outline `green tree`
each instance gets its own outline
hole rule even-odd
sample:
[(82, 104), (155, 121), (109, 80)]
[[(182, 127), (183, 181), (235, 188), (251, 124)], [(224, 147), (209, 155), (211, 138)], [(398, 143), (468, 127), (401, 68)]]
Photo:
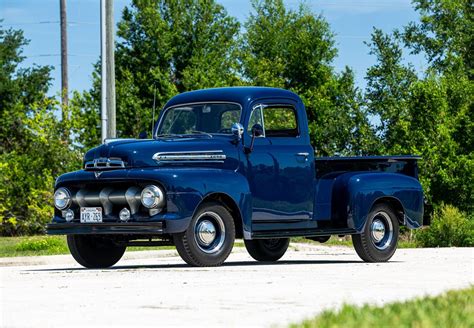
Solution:
[[(117, 126), (117, 134), (121, 137), (136, 137), (141, 130), (150, 131), (154, 98), (156, 93), (156, 105), (160, 109), (171, 96), (181, 92), (202, 88), (235, 85), (241, 83), (238, 77), (237, 37), (239, 32), (239, 24), (235, 18), (228, 16), (223, 7), (212, 0), (134, 0), (130, 6), (124, 9), (117, 33), (119, 37), (116, 46), (115, 58), (116, 68)], [(100, 71), (97, 65), (93, 78), (93, 86), (91, 90), (82, 94), (76, 94), (73, 101), (73, 115), (77, 118), (76, 131), (79, 135), (78, 141), (88, 147), (99, 144)], [(97, 131), (83, 131), (85, 123)]]
[[(473, 96), (474, 86), (463, 63), (462, 54), (451, 50), (435, 56), (432, 48), (427, 48), (425, 39), (415, 42), (414, 34), (417, 27), (424, 26), (426, 17), (422, 15), (422, 25), (413, 23), (405, 30), (408, 35), (397, 31), (392, 35), (388, 35), (379, 30), (375, 29), (372, 35), (372, 40), (369, 44), (371, 54), (376, 56), (377, 63), (367, 70), (367, 87), (365, 95), (368, 110), (381, 121), (377, 128), (382, 152), (389, 154), (420, 154), (423, 158), (420, 163), (420, 177), (427, 196), (434, 205), (443, 202), (455, 205), (465, 210), (472, 210), (474, 205), (474, 188), (473, 121)], [(417, 76), (413, 67), (405, 63), (401, 45), (410, 38), (410, 42), (405, 42), (415, 52), (425, 49), (427, 58), (431, 64), (423, 76)], [(450, 34), (452, 39), (456, 37), (455, 31), (447, 30), (443, 35)], [(454, 59), (451, 63), (443, 60), (447, 56)], [(445, 23), (444, 28), (457, 29)], [(431, 5), (436, 6), (440, 3), (435, 0)], [(447, 41), (441, 37), (436, 42)], [(451, 39), (450, 43), (457, 44), (457, 41)], [(426, 4), (425, 0), (416, 2)]]
[(19, 64), (25, 59), (22, 55), (22, 48), (29, 42), (24, 38), (22, 30), (5, 30), (0, 24), (0, 107), (1, 111), (0, 116), (0, 150), (2, 153), (12, 151), (13, 149), (27, 145), (29, 141), (25, 136), (25, 127), (22, 123), (31, 111), (31, 108), (24, 104), (31, 104), (42, 99), (50, 84), (50, 75), (51, 67), (47, 66), (40, 67), (36, 66), (29, 68), (19, 68)]
[(369, 113), (380, 119), (380, 123), (377, 127), (377, 132), (380, 139), (382, 153), (389, 151), (399, 143), (409, 139), (409, 132), (405, 126), (398, 124), (401, 122), (407, 121), (409, 116), (408, 108), (409, 102), (409, 89), (412, 84), (418, 80), (417, 76), (413, 67), (404, 65), (402, 48), (399, 40), (383, 33), (381, 29), (374, 29), (369, 45), (370, 49), (369, 54), (376, 56), (376, 64), (369, 68), (366, 73), (367, 87), (365, 95), (366, 103)]
[(296, 11), (286, 9), (282, 0), (252, 1), (255, 13), (251, 13), (245, 25), (246, 31), (242, 38), (242, 49), (241, 54), (244, 76), (247, 83), (255, 85), (279, 87), (292, 90), (299, 94), (306, 105), (312, 142), (318, 155), (347, 154), (371, 153), (373, 134), (361, 105), (361, 95), (354, 85), (353, 72), (348, 68), (339, 74), (335, 73), (332, 63), (337, 54), (337, 50), (334, 45), (334, 37), (326, 20), (321, 15), (316, 15), (303, 5)]
[(474, 46), (474, 7), (471, 0), (413, 0), (414, 8), (420, 13), (420, 22), (410, 22), (401, 33), (406, 44), (413, 53), (417, 54), (421, 53), (425, 55), (432, 67), (441, 72), (454, 69), (459, 72), (467, 74), (471, 80), (473, 77), (474, 54), (473, 50)]
[(412, 53), (424, 55), (430, 65), (429, 70), (434, 70), (437, 74), (445, 77), (450, 80), (449, 91), (447, 95), (450, 113), (456, 119), (453, 123), (453, 137), (460, 147), (459, 152), (465, 154), (474, 152), (474, 110), (473, 99), (474, 53), (474, 7), (471, 0), (415, 0), (413, 5), (420, 14), (420, 21), (411, 23), (398, 33)]
[(45, 223), (51, 219), (53, 211), (52, 202), (52, 193), (54, 178), (60, 174), (76, 168), (80, 162), (79, 154), (70, 148), (67, 141), (62, 140), (63, 132), (69, 128), (63, 125), (57, 117), (59, 105), (55, 100), (46, 96), (50, 81), (50, 67), (19, 68), (23, 60), (22, 49), (28, 42), (21, 31), (5, 30), (0, 27), (0, 136), (0, 235), (8, 235), (44, 232)]

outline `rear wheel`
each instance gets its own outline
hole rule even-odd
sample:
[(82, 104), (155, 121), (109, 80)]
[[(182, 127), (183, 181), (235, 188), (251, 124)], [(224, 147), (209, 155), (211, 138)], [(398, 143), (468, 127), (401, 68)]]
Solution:
[(111, 238), (103, 236), (87, 235), (67, 235), (67, 241), (68, 247), (73, 258), (81, 265), (87, 268), (107, 268), (112, 266), (120, 260), (126, 250), (126, 246), (116, 244)]
[(191, 221), (190, 225), (186, 231), (182, 233), (173, 235), (173, 239), (179, 254), (184, 261), (190, 265), (202, 267), (213, 266), (219, 266), (227, 259), (232, 249), (235, 238), (235, 228), (233, 218), (227, 209), (219, 203), (209, 202), (202, 205), (196, 213)]
[(357, 253), (361, 259), (367, 262), (384, 262), (389, 260), (395, 252), (397, 247), (399, 232), (399, 224), (395, 213), (389, 205), (385, 204), (376, 204), (369, 214), (366, 225), (362, 234), (352, 235), (353, 244)]
[(278, 239), (266, 239), (248, 240), (244, 240), (245, 246), (251, 257), (258, 261), (277, 261), (284, 255), (288, 248), (290, 240), (289, 238), (282, 238)]

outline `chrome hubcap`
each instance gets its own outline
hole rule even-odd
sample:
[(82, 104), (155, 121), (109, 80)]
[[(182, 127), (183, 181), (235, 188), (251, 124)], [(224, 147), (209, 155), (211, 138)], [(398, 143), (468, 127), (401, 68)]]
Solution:
[(194, 229), (194, 236), (196, 243), (200, 250), (206, 253), (211, 254), (220, 251), (224, 244), (225, 238), (225, 228), (224, 223), (221, 217), (217, 213), (213, 212), (204, 212), (199, 216), (195, 222)]
[(216, 231), (215, 227), (212, 222), (211, 222), (207, 220), (202, 220), (197, 226), (197, 237), (199, 241), (202, 245), (210, 245), (215, 239), (216, 235)]
[(385, 229), (384, 224), (378, 219), (376, 219), (372, 222), (371, 229), (372, 236), (375, 242), (380, 242), (383, 238), (385, 234)]
[(384, 250), (391, 246), (393, 239), (393, 225), (390, 216), (385, 212), (381, 211), (376, 213), (373, 218), (372, 222), (370, 226), (370, 235), (373, 243), (376, 248), (380, 250)]

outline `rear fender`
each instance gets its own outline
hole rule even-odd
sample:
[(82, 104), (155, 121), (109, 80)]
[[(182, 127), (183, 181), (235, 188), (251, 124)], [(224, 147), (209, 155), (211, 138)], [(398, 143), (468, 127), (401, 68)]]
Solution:
[[(400, 204), (403, 210), (403, 219), (401, 223), (412, 229), (420, 227), (423, 223), (423, 191), (419, 181), (414, 178), (402, 174), (374, 172), (364, 173), (359, 173), (355, 172), (341, 175), (336, 179), (333, 191), (338, 195), (337, 199), (334, 203), (333, 214), (335, 220), (347, 220), (347, 227), (362, 232), (366, 223), (369, 212), (376, 203), (383, 202), (396, 203)], [(333, 200), (335, 196), (333, 193)]]

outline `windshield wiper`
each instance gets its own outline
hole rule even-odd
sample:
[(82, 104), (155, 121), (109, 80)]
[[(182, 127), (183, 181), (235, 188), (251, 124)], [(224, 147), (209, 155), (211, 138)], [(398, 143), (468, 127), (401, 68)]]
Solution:
[(183, 136), (184, 135), (174, 134), (159, 134), (154, 137), (159, 138), (182, 138)]
[(209, 133), (202, 131), (192, 131), (191, 134), (197, 134), (209, 136), (211, 138), (213, 138), (213, 135)]

